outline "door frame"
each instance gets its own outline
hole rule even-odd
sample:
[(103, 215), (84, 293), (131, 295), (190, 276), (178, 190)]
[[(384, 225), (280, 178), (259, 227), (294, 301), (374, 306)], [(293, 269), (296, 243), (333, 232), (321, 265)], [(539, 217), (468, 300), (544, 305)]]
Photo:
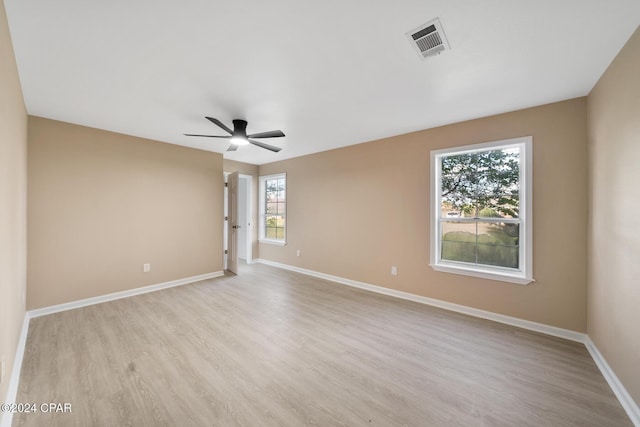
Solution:
[[(246, 260), (248, 264), (253, 263), (253, 231), (255, 226), (253, 222), (252, 210), (253, 206), (252, 200), (253, 188), (253, 182), (254, 176), (239, 173), (239, 180), (246, 180), (247, 187), (246, 196), (246, 211), (247, 224), (243, 224), (246, 228), (246, 245), (247, 249)], [(223, 199), (224, 197), (224, 210), (223, 233), (223, 269), (227, 271), (228, 263), (228, 239), (228, 189), (227, 185), (228, 181), (228, 176), (233, 172), (223, 172), (225, 185)]]
[(239, 178), (239, 172), (236, 171), (228, 175), (227, 186), (226, 184), (227, 192), (227, 220), (226, 224), (227, 234), (227, 245), (226, 270), (229, 272), (237, 275), (238, 271), (238, 229), (242, 227), (238, 223), (238, 192), (240, 179)]
[(250, 265), (253, 261), (252, 253), (253, 249), (253, 228), (254, 226), (252, 222), (252, 201), (253, 181), (253, 177), (254, 176), (240, 173), (239, 176), (240, 181), (246, 182), (246, 186), (245, 205), (246, 211), (245, 213), (246, 223), (241, 225), (245, 227), (246, 247), (246, 257), (245, 261)]

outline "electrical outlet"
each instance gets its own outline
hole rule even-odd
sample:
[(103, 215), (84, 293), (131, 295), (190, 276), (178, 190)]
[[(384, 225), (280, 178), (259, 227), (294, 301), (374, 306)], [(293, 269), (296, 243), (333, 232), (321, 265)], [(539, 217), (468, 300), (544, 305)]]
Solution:
[(296, 256), (300, 257), (299, 256), (301, 255), (301, 251), (298, 249), (296, 252)]
[(143, 272), (149, 272), (151, 271), (151, 267), (149, 263), (143, 265)]
[(391, 275), (396, 276), (397, 276), (397, 268), (396, 266), (392, 266), (391, 269)]

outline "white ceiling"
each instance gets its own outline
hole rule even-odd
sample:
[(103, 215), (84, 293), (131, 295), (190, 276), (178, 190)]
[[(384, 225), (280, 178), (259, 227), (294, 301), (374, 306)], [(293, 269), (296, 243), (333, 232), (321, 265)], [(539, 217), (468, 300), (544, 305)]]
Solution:
[[(29, 114), (221, 153), (228, 159), (260, 164), (455, 122), (586, 95), (640, 23), (640, 0), (558, 0), (524, 1), (492, 0), (316, 1), (282, 0), (155, 0), (4, 0), (7, 12), (25, 100)], [(247, 119), (249, 134), (280, 128), (287, 137), (262, 141), (284, 147), (278, 154), (249, 145), (229, 154), (225, 140), (187, 137), (182, 133), (225, 134), (203, 117), (213, 116), (230, 125), (233, 118)], [(405, 33), (439, 16), (452, 50), (422, 61), (410, 44)]]

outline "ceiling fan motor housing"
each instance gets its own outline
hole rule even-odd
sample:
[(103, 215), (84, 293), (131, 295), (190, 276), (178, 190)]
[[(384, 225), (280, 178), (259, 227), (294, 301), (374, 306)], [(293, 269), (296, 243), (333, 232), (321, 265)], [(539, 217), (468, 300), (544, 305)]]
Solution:
[(233, 122), (234, 128), (233, 133), (233, 137), (241, 138), (246, 140), (248, 139), (246, 131), (247, 123), (247, 121), (238, 119), (234, 119)]

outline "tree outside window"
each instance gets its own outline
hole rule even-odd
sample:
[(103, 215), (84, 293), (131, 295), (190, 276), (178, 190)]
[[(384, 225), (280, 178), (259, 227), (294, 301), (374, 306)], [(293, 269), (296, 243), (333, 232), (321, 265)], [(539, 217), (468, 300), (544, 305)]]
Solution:
[(279, 174), (265, 177), (261, 177), (261, 217), (262, 221), (261, 228), (261, 239), (269, 241), (277, 241), (284, 242), (286, 235), (286, 178), (284, 174)]
[(531, 233), (530, 214), (522, 215), (526, 211), (530, 211), (530, 191), (525, 190), (530, 183), (530, 154), (531, 137), (436, 151), (432, 153), (434, 211), (432, 253), (432, 265), (463, 269), (465, 275), (474, 270), (531, 278)]
[(518, 218), (519, 204), (520, 163), (519, 150), (515, 148), (505, 148), (476, 152), (470, 152), (441, 157), (441, 212), (459, 212), (459, 218), (470, 218), (474, 221), (448, 220), (442, 221), (441, 234), (441, 259), (455, 261), (492, 265), (517, 269), (519, 265), (519, 222), (497, 222), (486, 218)]

